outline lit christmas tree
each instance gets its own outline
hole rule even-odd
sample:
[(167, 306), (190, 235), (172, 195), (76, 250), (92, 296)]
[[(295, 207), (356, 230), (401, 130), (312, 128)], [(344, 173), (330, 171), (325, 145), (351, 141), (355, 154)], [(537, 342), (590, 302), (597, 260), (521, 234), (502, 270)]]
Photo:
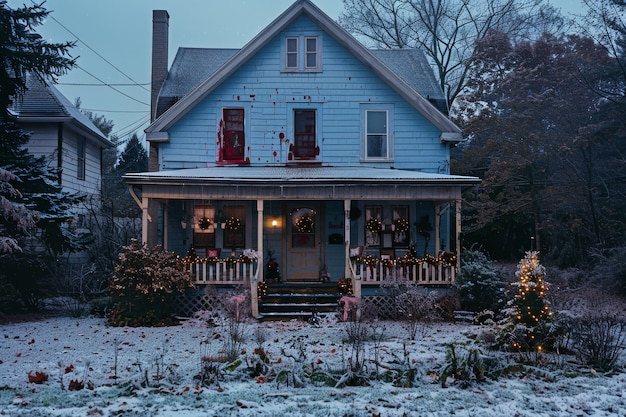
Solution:
[(551, 321), (552, 313), (546, 300), (547, 284), (544, 280), (546, 272), (544, 267), (539, 262), (538, 251), (529, 251), (519, 263), (516, 273), (518, 280), (515, 284), (518, 288), (517, 293), (512, 301), (514, 308), (512, 312), (516, 330), (512, 342), (514, 349), (529, 351), (533, 350), (540, 351), (551, 347), (547, 337), (549, 330), (547, 324)]

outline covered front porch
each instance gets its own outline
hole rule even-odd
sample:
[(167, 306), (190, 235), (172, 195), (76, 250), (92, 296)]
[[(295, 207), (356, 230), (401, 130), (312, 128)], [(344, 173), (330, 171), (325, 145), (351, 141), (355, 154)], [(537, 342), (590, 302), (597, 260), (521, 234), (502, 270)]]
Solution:
[(360, 297), (364, 288), (374, 288), (388, 282), (412, 282), (420, 285), (447, 286), (453, 284), (458, 265), (459, 238), (461, 230), (461, 189), (478, 182), (476, 178), (389, 169), (313, 166), (263, 167), (215, 166), (207, 168), (132, 174), (126, 176), (132, 192), (143, 211), (143, 242), (151, 245), (160, 244), (184, 258), (197, 285), (217, 287), (238, 286), (249, 291), (253, 316), (259, 315), (258, 305), (265, 283), (297, 283), (313, 286), (319, 283), (350, 281), (354, 297)]

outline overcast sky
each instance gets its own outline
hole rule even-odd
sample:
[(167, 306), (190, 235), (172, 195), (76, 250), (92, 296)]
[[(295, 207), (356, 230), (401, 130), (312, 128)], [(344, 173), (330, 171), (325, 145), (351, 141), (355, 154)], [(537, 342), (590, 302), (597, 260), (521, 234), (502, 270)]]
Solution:
[[(49, 40), (55, 42), (79, 40), (71, 53), (78, 57), (78, 67), (60, 79), (59, 90), (72, 102), (80, 96), (83, 108), (104, 116), (115, 123), (113, 132), (122, 138), (136, 130), (141, 136), (148, 123), (151, 40), (152, 32), (152, 9), (166, 9), (170, 16), (169, 39), (169, 57), (170, 63), (179, 47), (209, 47), (240, 48), (292, 4), (294, 0), (68, 0), (47, 0), (44, 7), (51, 12), (45, 24), (37, 28), (38, 32)], [(312, 0), (315, 4), (333, 19), (337, 19), (343, 8), (342, 0)], [(581, 0), (550, 0), (565, 12), (577, 12), (581, 10)], [(8, 6), (15, 8), (32, 0), (8, 0)]]

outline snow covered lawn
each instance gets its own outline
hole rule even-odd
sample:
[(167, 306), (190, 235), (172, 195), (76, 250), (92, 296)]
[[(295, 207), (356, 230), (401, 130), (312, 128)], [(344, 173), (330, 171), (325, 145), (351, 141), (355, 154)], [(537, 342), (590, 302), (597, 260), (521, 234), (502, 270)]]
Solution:
[[(476, 340), (486, 328), (466, 324), (438, 323), (423, 327), (415, 340), (409, 340), (401, 322), (378, 322), (365, 326), (369, 338), (360, 348), (349, 340), (346, 324), (331, 318), (322, 319), (319, 328), (303, 322), (248, 322), (235, 329), (243, 335), (242, 344), (233, 343), (229, 335), (233, 328), (224, 323), (214, 327), (207, 326), (205, 319), (190, 319), (179, 326), (156, 328), (108, 328), (104, 319), (56, 317), (35, 321), (0, 325), (0, 416), (312, 416), (620, 416), (626, 416), (626, 374), (602, 375), (590, 369), (572, 365), (572, 358), (556, 358), (566, 363), (562, 366), (514, 367), (504, 376), (484, 382), (475, 382), (465, 389), (451, 379), (444, 389), (438, 379), (446, 363), (447, 344), (454, 343), (459, 355), (478, 345), (493, 364), (512, 365), (513, 359), (502, 353), (485, 351)], [(339, 383), (341, 375), (356, 359), (364, 365), (361, 374), (369, 376), (366, 387)], [(229, 343), (239, 358), (233, 363), (223, 362)]]

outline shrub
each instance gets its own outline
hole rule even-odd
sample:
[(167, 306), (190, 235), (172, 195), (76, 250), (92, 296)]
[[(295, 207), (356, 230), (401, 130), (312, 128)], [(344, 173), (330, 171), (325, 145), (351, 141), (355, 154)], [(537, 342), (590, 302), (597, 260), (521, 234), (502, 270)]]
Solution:
[(415, 340), (420, 323), (428, 323), (433, 321), (437, 316), (436, 304), (437, 300), (437, 295), (431, 290), (424, 288), (420, 288), (414, 285), (408, 285), (403, 293), (397, 295), (395, 301), (400, 315), (406, 323), (407, 329), (412, 340)]
[(116, 326), (140, 326), (167, 325), (175, 322), (171, 317), (174, 297), (192, 286), (191, 277), (185, 270), (183, 262), (174, 254), (166, 252), (160, 246), (150, 249), (146, 246), (141, 247), (135, 240), (128, 246), (124, 247), (120, 257), (120, 262), (115, 268), (114, 276), (109, 286), (109, 290), (113, 305), (109, 318), (109, 323)]
[(626, 321), (617, 315), (613, 314), (603, 314), (598, 317), (586, 316), (575, 321), (574, 325), (573, 336), (575, 348), (580, 358), (588, 364), (602, 370), (610, 370), (614, 368), (621, 352), (626, 341)]
[(493, 266), (493, 263), (486, 254), (476, 250), (465, 250), (461, 256), (461, 268), (456, 279), (456, 286), (459, 288), (462, 308), (469, 311), (479, 312), (485, 310), (499, 311), (503, 303), (502, 299), (503, 295), (504, 282)]

